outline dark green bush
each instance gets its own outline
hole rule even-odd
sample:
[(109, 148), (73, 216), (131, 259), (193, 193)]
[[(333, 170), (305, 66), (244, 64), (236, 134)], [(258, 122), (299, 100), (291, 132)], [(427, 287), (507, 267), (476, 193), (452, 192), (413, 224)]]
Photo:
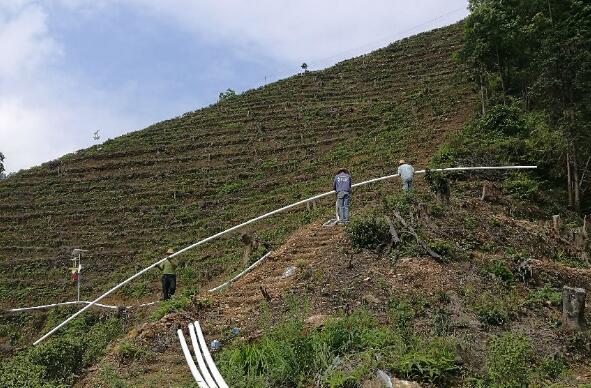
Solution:
[(131, 342), (127, 341), (124, 341), (117, 346), (115, 353), (117, 360), (122, 364), (129, 364), (135, 361), (140, 360), (146, 358), (148, 354), (147, 350)]
[(367, 217), (353, 220), (347, 229), (347, 234), (351, 243), (354, 248), (363, 249), (376, 249), (390, 240), (389, 226), (384, 220), (373, 217)]
[(450, 380), (459, 370), (455, 362), (455, 346), (450, 342), (440, 338), (433, 339), (435, 340), (422, 341), (418, 341), (409, 352), (405, 354), (396, 361), (392, 368), (398, 376), (408, 379), (424, 383), (434, 384), (440, 387), (445, 382)]
[(507, 176), (503, 182), (502, 186), (503, 192), (515, 198), (523, 200), (529, 200), (534, 199), (540, 188), (539, 182), (526, 173), (519, 172), (517, 173), (513, 173)]
[(514, 277), (512, 272), (510, 268), (503, 262), (499, 260), (495, 260), (487, 266), (487, 270), (498, 278), (504, 282), (508, 284), (514, 282)]
[(84, 344), (80, 338), (74, 338), (67, 336), (58, 337), (48, 340), (32, 349), (30, 356), (31, 363), (42, 367), (44, 371), (44, 378), (50, 380), (67, 382), (71, 382), (74, 376), (83, 366)]
[(531, 349), (528, 339), (521, 335), (508, 332), (500, 336), (492, 339), (489, 346), (487, 360), (487, 374), (492, 386), (504, 388), (516, 387), (524, 387), (529, 385), (531, 378), (529, 361), (530, 363)]
[(505, 324), (511, 320), (515, 314), (514, 310), (516, 305), (514, 294), (505, 292), (499, 290), (493, 293), (488, 291), (481, 294), (476, 303), (475, 309), (479, 319), (483, 324), (491, 326), (500, 326)]

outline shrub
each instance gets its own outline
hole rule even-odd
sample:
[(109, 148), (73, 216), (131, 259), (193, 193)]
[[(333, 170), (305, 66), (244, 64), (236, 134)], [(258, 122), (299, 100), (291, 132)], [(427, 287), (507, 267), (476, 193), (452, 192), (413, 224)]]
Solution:
[(351, 243), (354, 248), (363, 249), (376, 249), (390, 240), (389, 227), (385, 221), (374, 217), (367, 217), (354, 220), (347, 229), (347, 234)]
[(504, 388), (528, 386), (531, 380), (529, 367), (530, 351), (530, 345), (527, 339), (521, 335), (508, 332), (491, 340), (488, 352), (487, 361), (488, 377), (492, 386)]
[(150, 314), (151, 319), (155, 321), (160, 319), (166, 315), (178, 310), (180, 310), (186, 307), (190, 304), (191, 300), (189, 297), (182, 295), (182, 296), (164, 301), (162, 301), (154, 311)]
[(43, 367), (45, 379), (63, 382), (71, 382), (75, 374), (82, 369), (83, 365), (84, 344), (81, 338), (73, 338), (69, 336), (64, 336), (51, 339), (33, 348), (30, 354), (30, 359), (33, 364)]
[(488, 291), (480, 295), (476, 303), (476, 312), (481, 323), (491, 326), (501, 326), (508, 322), (514, 316), (514, 309), (516, 304), (514, 295), (511, 293), (504, 293), (499, 290), (498, 292), (492, 293)]
[(32, 363), (27, 355), (19, 355), (0, 362), (0, 386), (5, 387), (48, 387), (53, 386), (44, 378), (45, 374), (45, 368), (41, 365)]
[(514, 280), (513, 274), (510, 268), (503, 262), (499, 260), (495, 260), (495, 261), (489, 264), (487, 270), (505, 283), (509, 284), (513, 282)]
[(418, 341), (413, 347), (411, 351), (401, 357), (392, 367), (396, 374), (404, 378), (440, 386), (445, 382), (451, 379), (459, 369), (455, 362), (455, 351), (452, 343), (441, 338), (427, 341)]
[(115, 354), (118, 361), (122, 364), (129, 364), (135, 361), (140, 360), (146, 358), (148, 354), (147, 350), (129, 341), (125, 341), (120, 343), (116, 349)]
[(555, 306), (560, 306), (562, 299), (562, 294), (559, 290), (552, 288), (549, 284), (545, 284), (544, 287), (536, 289), (530, 292), (527, 299), (527, 303), (532, 304), (536, 304), (549, 303)]
[(520, 172), (514, 173), (507, 176), (503, 182), (502, 186), (503, 192), (504, 192), (518, 199), (525, 200), (529, 200), (534, 199), (539, 189), (539, 182), (526, 173)]

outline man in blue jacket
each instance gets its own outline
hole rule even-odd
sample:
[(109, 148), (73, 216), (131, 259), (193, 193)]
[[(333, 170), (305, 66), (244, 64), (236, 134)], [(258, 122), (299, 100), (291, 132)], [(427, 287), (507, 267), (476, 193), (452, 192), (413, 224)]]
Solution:
[(333, 189), (336, 193), (337, 222), (341, 224), (347, 224), (349, 221), (349, 205), (351, 189), (351, 183), (352, 179), (350, 173), (345, 169), (340, 169), (337, 174), (334, 178), (333, 183)]

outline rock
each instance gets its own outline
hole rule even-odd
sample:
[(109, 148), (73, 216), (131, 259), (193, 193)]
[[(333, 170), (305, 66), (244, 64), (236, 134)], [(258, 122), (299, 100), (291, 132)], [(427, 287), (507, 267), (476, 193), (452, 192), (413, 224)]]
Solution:
[(319, 315), (314, 315), (307, 318), (304, 323), (305, 323), (306, 327), (310, 328), (311, 329), (315, 329), (320, 327), (323, 326), (326, 321), (329, 317), (328, 315), (322, 314), (317, 314)]
[(414, 382), (403, 380), (398, 379), (393, 376), (390, 380), (390, 385), (386, 385), (389, 383), (384, 382), (377, 377), (373, 379), (363, 383), (362, 388), (386, 388), (390, 387), (395, 388), (422, 388), (420, 384)]
[(372, 294), (370, 293), (366, 293), (368, 294), (363, 295), (362, 300), (367, 303), (370, 304), (379, 304), (380, 302), (380, 300)]
[(281, 277), (284, 278), (286, 278), (294, 275), (296, 270), (296, 267), (292, 266), (288, 266), (284, 271)]

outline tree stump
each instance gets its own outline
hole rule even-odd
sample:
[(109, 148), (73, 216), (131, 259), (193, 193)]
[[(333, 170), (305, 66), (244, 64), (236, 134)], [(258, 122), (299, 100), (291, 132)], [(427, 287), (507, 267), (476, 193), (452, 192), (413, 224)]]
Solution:
[(561, 224), (561, 220), (560, 215), (553, 215), (552, 217), (553, 225), (553, 229), (556, 236), (560, 236)]
[(585, 328), (586, 324), (584, 314), (586, 294), (586, 290), (582, 288), (576, 288), (565, 286), (563, 288), (562, 300), (563, 302), (563, 328), (567, 330), (575, 330), (579, 331)]
[(493, 183), (487, 181), (483, 184), (482, 193), (480, 199), (482, 201), (494, 202), (498, 202), (499, 199), (501, 195), (499, 189), (495, 187)]
[(254, 247), (254, 239), (249, 235), (245, 233), (241, 235), (241, 240), (244, 245), (243, 260), (243, 265), (244, 267), (248, 266), (249, 261)]

